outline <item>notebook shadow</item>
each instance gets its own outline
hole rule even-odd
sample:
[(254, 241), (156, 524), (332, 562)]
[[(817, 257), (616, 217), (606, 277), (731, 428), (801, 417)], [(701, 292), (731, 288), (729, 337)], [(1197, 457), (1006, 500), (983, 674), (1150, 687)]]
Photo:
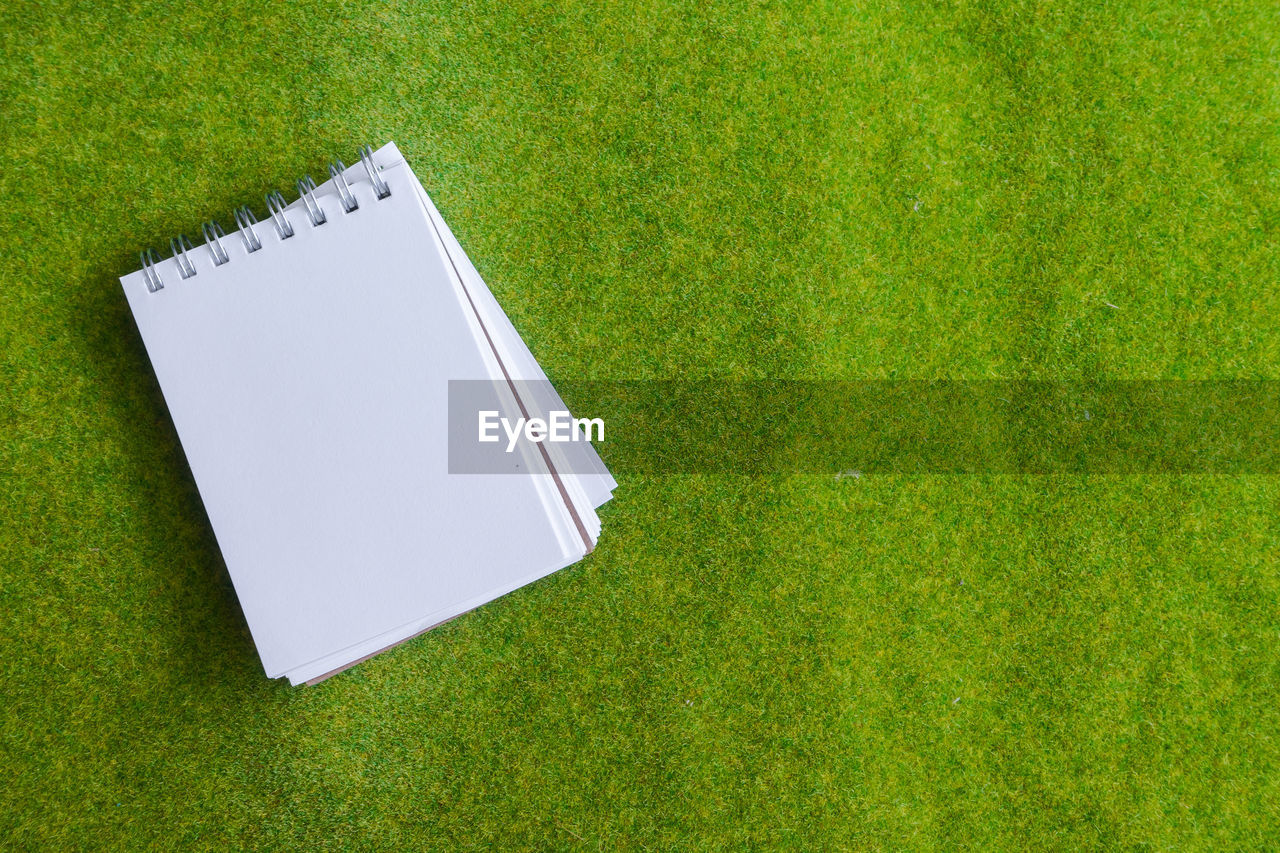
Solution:
[[(83, 378), (91, 384), (97, 407), (94, 429), (113, 451), (110, 475), (130, 541), (119, 549), (121, 577), (129, 577), (170, 598), (154, 605), (158, 616), (148, 621), (162, 634), (153, 641), (171, 644), (164, 652), (165, 665), (178, 668), (165, 681), (187, 685), (211, 696), (229, 687), (242, 699), (248, 684), (266, 685), (252, 638), (160, 389), (116, 276), (104, 271), (81, 283), (82, 299), (66, 318), (69, 342), (82, 351)], [(123, 256), (111, 259), (118, 270), (130, 269), (130, 259)]]

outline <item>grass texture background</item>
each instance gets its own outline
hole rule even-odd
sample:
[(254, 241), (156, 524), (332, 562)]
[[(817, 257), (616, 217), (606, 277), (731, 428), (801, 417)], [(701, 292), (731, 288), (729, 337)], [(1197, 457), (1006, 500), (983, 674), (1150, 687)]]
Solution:
[(0, 841), (15, 848), (460, 848), (545, 849), (1256, 848), (1280, 846), (1280, 487), (1264, 475), (739, 477), (733, 471), (626, 478), (604, 514), (605, 536), (589, 559), (313, 689), (293, 689), (264, 677), (118, 282), (143, 249), (251, 202), (367, 142), (397, 141), (552, 378), (1280, 379), (1280, 11), (1274, 2), (764, 2), (240, 2), (187, 7), (156, 3), (7, 3), (0, 27), (0, 525)]

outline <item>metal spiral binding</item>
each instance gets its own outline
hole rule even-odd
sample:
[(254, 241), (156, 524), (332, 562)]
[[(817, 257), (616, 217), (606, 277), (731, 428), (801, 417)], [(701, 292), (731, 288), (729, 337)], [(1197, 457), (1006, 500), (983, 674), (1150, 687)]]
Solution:
[(296, 182), (300, 197), (305, 206), (313, 227), (319, 227), (327, 222), (327, 217), (314, 195), (316, 185), (310, 175), (306, 175)]
[(247, 205), (236, 208), (233, 212), (234, 217), (245, 245), (247, 253), (252, 253), (262, 248), (262, 243), (253, 226), (257, 224), (257, 220), (249, 207)]
[(274, 224), (281, 240), (293, 237), (295, 232), (285, 215), (286, 205), (284, 198), (278, 191), (273, 191), (265, 195), (266, 202)]
[(184, 233), (170, 240), (174, 258), (177, 263), (180, 275), (184, 279), (193, 277), (197, 274), (195, 268), (188, 255), (188, 251), (194, 251), (194, 247)]
[(377, 200), (381, 200), (391, 195), (390, 187), (378, 172), (373, 160), (373, 150), (371, 146), (365, 145), (359, 149), (360, 158), (374, 188)]
[(149, 248), (140, 254), (145, 281), (149, 292), (154, 293), (164, 288), (163, 282), (157, 270), (157, 265), (160, 259), (154, 249)]
[(216, 221), (209, 221), (204, 224), (202, 229), (206, 244), (213, 256), (215, 267), (229, 262), (230, 258), (221, 242), (221, 238), (225, 236), (225, 232)]
[[(287, 215), (288, 206), (282, 194), (273, 190), (264, 196), (273, 227), (281, 241), (294, 236), (296, 232)], [(255, 227), (259, 221), (246, 204), (233, 210), (235, 223), (249, 255), (263, 248), (263, 242)], [(300, 200), (313, 227), (326, 224), (327, 217), (315, 194), (317, 186), (309, 174), (296, 182)], [(344, 212), (349, 214), (359, 210), (359, 202), (345, 175), (346, 168), (341, 160), (335, 159), (328, 168)], [(205, 244), (212, 256), (215, 268), (232, 260), (222, 241), (227, 235), (217, 221), (208, 221), (202, 227)], [(181, 279), (195, 278), (198, 271), (189, 254), (195, 250), (186, 234), (180, 234), (169, 243)], [(370, 181), (377, 201), (391, 196), (391, 189), (374, 162), (372, 147), (366, 145), (358, 149), (361, 163)], [(148, 249), (140, 254), (145, 285), (150, 293), (156, 293), (166, 288), (158, 270), (161, 259), (154, 249)]]
[(339, 195), (345, 213), (350, 213), (358, 209), (359, 205), (344, 175), (345, 167), (341, 160), (335, 160), (329, 166), (329, 172)]

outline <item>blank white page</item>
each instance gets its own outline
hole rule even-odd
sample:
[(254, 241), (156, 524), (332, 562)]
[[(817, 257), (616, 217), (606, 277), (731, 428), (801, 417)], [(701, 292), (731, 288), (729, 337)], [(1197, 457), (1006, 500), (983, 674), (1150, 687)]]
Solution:
[(392, 145), (377, 154), (393, 194), (380, 201), (354, 168), (347, 173), (361, 207), (347, 214), (332, 194), (318, 195), (329, 223), (315, 228), (296, 205), (287, 212), (296, 234), (283, 242), (267, 220), (256, 227), (264, 248), (249, 254), (237, 233), (222, 240), (231, 260), (217, 267), (207, 246), (189, 253), (199, 274), (183, 280), (172, 258), (158, 265), (164, 289), (148, 293), (141, 271), (121, 279), (267, 673), (272, 678), (319, 660), (352, 657), (372, 638), (390, 636), (403, 626), (440, 621), (581, 557), (584, 551), (563, 505), (538, 477), (447, 474), (447, 380), (493, 378), (493, 370), (452, 290), (439, 255), (420, 237), (426, 225), (412, 180)]

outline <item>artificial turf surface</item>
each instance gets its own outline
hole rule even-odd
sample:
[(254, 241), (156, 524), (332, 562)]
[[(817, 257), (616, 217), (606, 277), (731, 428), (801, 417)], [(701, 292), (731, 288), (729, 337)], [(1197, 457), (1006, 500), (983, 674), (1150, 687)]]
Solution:
[(310, 690), (265, 679), (116, 277), (135, 268), (137, 251), (257, 199), (367, 142), (397, 141), (552, 378), (1277, 379), (1280, 257), (1280, 11), (1274, 2), (964, 3), (566, 4), (555, 2), (225, 3), (188, 8), (156, 3), (7, 3), (0, 26), (0, 403), (0, 625), (0, 839), (6, 847), (594, 848), (1273, 847), (1280, 845), (1280, 487), (1267, 471), (832, 476), (815, 472), (622, 471), (599, 548), (585, 561)]

